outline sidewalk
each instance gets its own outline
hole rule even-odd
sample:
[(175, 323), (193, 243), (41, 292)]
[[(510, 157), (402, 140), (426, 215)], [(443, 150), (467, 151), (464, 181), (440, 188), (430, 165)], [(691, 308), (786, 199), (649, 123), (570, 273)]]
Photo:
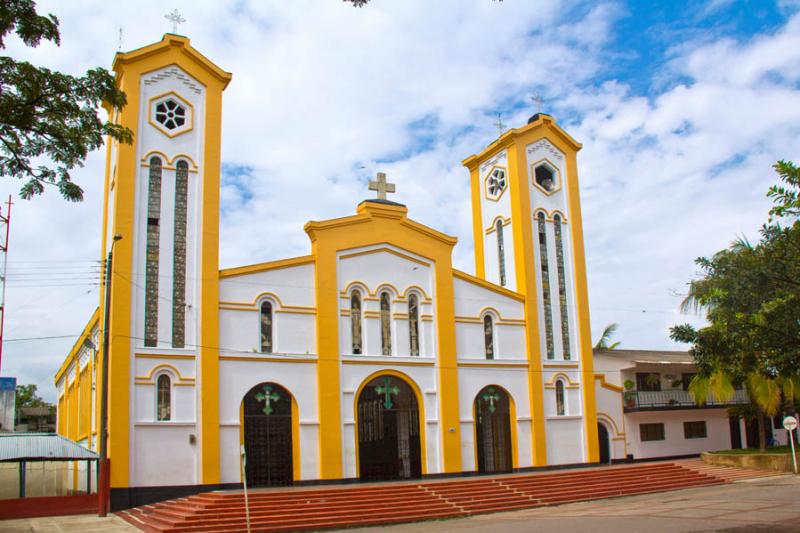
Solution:
[(29, 532), (44, 533), (79, 532), (83, 533), (106, 532), (111, 533), (136, 532), (140, 531), (116, 516), (110, 515), (105, 518), (100, 518), (95, 515), (76, 515), (71, 516), (32, 518), (0, 521), (0, 532), (11, 532), (16, 533)]

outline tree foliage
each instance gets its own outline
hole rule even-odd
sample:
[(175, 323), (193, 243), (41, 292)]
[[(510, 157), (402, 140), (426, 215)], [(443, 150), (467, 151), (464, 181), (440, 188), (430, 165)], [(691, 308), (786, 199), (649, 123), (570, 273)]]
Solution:
[(613, 350), (620, 345), (620, 340), (612, 343), (611, 340), (618, 328), (618, 323), (613, 323), (606, 326), (601, 336), (594, 347), (595, 350)]
[(17, 385), (16, 390), (15, 406), (18, 413), (21, 407), (45, 407), (54, 408), (54, 406), (37, 395), (37, 385), (33, 384), (28, 385)]
[[(770, 188), (768, 194), (775, 204), (770, 211), (771, 222), (761, 227), (759, 241), (754, 244), (741, 238), (710, 258), (699, 257), (696, 261), (704, 276), (690, 282), (688, 295), (682, 305), (683, 309), (704, 309), (709, 325), (699, 330), (688, 324), (671, 327), (671, 339), (692, 344), (690, 351), (697, 363), (698, 374), (689, 386), (699, 404), (710, 394), (721, 401), (730, 397), (732, 384), (741, 384), (760, 413), (774, 416), (783, 410), (796, 411), (793, 403), (800, 395), (800, 219), (800, 201), (797, 196), (800, 185), (800, 170), (792, 163), (780, 161), (774, 167), (783, 183)], [(763, 417), (759, 417), (759, 430), (762, 449), (764, 445)], [(775, 216), (787, 219), (789, 224), (784, 226), (773, 221)]]
[[(54, 185), (65, 199), (72, 201), (83, 200), (83, 191), (72, 179), (70, 173), (74, 168), (82, 166), (89, 152), (100, 147), (106, 135), (126, 144), (132, 142), (132, 131), (102, 119), (97, 115), (102, 102), (116, 110), (122, 109), (126, 103), (125, 94), (117, 88), (113, 75), (103, 68), (90, 69), (84, 76), (76, 77), (0, 55), (0, 175), (25, 180), (19, 195), (24, 199), (29, 199), (44, 192), (46, 185)], [(7, 37), (13, 32), (29, 47), (37, 47), (43, 39), (60, 46), (59, 21), (54, 15), (41, 16), (37, 14), (33, 0), (4, 0), (0, 6), (0, 48), (5, 49)]]

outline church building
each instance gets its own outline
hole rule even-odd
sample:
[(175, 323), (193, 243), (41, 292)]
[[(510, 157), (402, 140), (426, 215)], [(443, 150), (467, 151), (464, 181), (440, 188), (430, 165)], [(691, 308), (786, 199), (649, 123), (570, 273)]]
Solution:
[[(341, 218), (307, 222), (302, 229), (310, 244), (308, 255), (219, 270), (221, 97), (232, 76), (195, 50), (186, 37), (167, 33), (160, 42), (116, 56), (112, 67), (129, 104), (111, 120), (134, 131), (134, 144), (108, 143), (101, 258), (113, 253), (109, 298), (101, 287), (100, 304), (54, 378), (58, 392), (58, 432), (97, 450), (101, 394), (108, 393), (108, 432), (112, 509), (218, 488), (255, 487), (350, 480), (397, 480), (467, 473), (492, 473), (599, 461), (598, 434), (586, 275), (576, 155), (582, 146), (545, 114), (537, 113), (523, 126), (511, 129), (462, 163), (470, 175), (475, 274), (454, 269), (451, 258), (457, 239), (409, 218), (407, 207), (386, 198), (393, 187), (381, 173), (370, 187), (378, 197), (342, 207)], [(109, 385), (104, 392), (100, 372), (109, 364)], [(76, 489), (88, 477), (75, 474)], [(109, 341), (105, 354), (102, 338), (107, 329)]]

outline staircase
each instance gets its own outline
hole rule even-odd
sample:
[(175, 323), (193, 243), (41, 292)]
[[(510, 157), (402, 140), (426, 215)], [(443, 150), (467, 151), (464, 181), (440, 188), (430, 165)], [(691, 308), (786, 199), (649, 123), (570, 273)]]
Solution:
[[(379, 484), (314, 488), (251, 491), (249, 495), (251, 529), (260, 532), (312, 530), (387, 524), (464, 516), (679, 489), (725, 483), (725, 479), (674, 463), (657, 463), (641, 466), (608, 467), (557, 472), (459, 478), (446, 481)], [(206, 493), (123, 511), (120, 516), (143, 531), (156, 532), (247, 532), (243, 492)]]

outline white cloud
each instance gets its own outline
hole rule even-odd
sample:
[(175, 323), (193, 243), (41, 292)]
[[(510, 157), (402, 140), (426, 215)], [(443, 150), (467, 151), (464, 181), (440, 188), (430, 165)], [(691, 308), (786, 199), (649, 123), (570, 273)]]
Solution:
[[(412, 218), (458, 237), (455, 267), (474, 271), (468, 177), (459, 162), (497, 137), (492, 123), (498, 110), (517, 103), (526, 106), (503, 120), (516, 127), (532, 113), (527, 97), (531, 92), (543, 92), (553, 114), (574, 117), (561, 123), (584, 147), (579, 159), (594, 336), (609, 322), (619, 322), (623, 347), (668, 348), (667, 327), (686, 318), (677, 315), (678, 292), (696, 272), (692, 258), (718, 250), (739, 233), (754, 234), (769, 207), (763, 193), (774, 179), (769, 165), (779, 158), (796, 158), (800, 119), (798, 17), (772, 35), (761, 35), (748, 42), (687, 43), (674, 49), (655, 74), (673, 82), (651, 97), (635, 94), (624, 79), (592, 84), (618, 55), (606, 55), (621, 9), (610, 2), (582, 10), (561, 2), (415, 1), (398, 2), (375, 0), (360, 10), (336, 1), (293, 2), (176, 2), (188, 22), (182, 28), (197, 49), (235, 76), (224, 97), (222, 161), (249, 168), (239, 181), (222, 186), (221, 266), (231, 266), (309, 253), (303, 223), (353, 213), (358, 202), (368, 196), (365, 179), (382, 169), (399, 188), (395, 199), (408, 205)], [(109, 64), (123, 26), (125, 50), (156, 41), (170, 25), (159, 16), (162, 6), (155, 2), (119, 4), (96, 2), (40, 2), (40, 11), (55, 11), (62, 20), (62, 48), (45, 45), (32, 52), (13, 45), (9, 52), (74, 74), (93, 66)], [(52, 190), (43, 198), (15, 205), (10, 263), (24, 269), (39, 261), (98, 260), (103, 160), (97, 152), (77, 176), (88, 197), (82, 205), (66, 205)], [(6, 338), (78, 333), (98, 301), (90, 285), (29, 291), (9, 287)], [(73, 340), (6, 344), (2, 373), (39, 383), (52, 395), (51, 377)], [(0, 193), (17, 192), (17, 183), (0, 183)], [(38, 263), (47, 272), (56, 273), (64, 264)]]

